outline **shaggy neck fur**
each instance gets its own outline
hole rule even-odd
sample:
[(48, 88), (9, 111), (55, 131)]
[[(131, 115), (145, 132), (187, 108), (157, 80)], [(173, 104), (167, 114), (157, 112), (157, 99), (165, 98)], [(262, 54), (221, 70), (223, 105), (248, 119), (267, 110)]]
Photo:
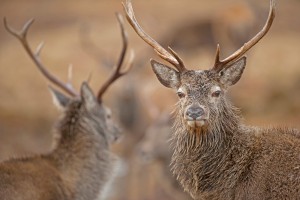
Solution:
[[(187, 129), (180, 114), (176, 115), (173, 138), (174, 153), (172, 157), (172, 171), (183, 187), (187, 191), (191, 194), (193, 198), (199, 197), (212, 198), (210, 194), (218, 192), (220, 194), (224, 191), (228, 191), (228, 188), (232, 188), (241, 177), (243, 175), (236, 173), (238, 172), (245, 171), (240, 169), (248, 166), (243, 165), (250, 155), (246, 147), (241, 147), (242, 142), (239, 140), (248, 139), (241, 136), (244, 128), (241, 124), (238, 110), (225, 101), (220, 105), (224, 106), (216, 113), (211, 113), (215, 120), (208, 121), (208, 126), (200, 131), (192, 132)], [(240, 165), (235, 165), (236, 161), (242, 164)], [(223, 194), (229, 197), (230, 199), (230, 194)], [(240, 154), (240, 156), (235, 156)]]

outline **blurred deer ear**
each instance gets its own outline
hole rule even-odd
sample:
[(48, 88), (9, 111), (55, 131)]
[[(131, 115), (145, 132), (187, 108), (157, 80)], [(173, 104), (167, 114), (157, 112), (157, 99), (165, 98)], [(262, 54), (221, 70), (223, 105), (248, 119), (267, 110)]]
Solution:
[(97, 103), (97, 101), (95, 97), (93, 92), (86, 82), (83, 82), (81, 86), (81, 90), (80, 92), (82, 100), (84, 104), (89, 111), (90, 108), (94, 108), (94, 107)]
[(48, 86), (50, 93), (52, 97), (53, 102), (56, 107), (61, 110), (64, 110), (69, 103), (70, 102), (70, 98), (66, 96), (62, 93), (55, 89), (50, 86)]
[(152, 68), (157, 77), (161, 84), (162, 84), (167, 87), (172, 88), (178, 88), (180, 84), (180, 73), (173, 69), (167, 66), (152, 59), (150, 60), (152, 67)]
[(219, 72), (220, 76), (220, 83), (226, 86), (230, 86), (233, 85), (239, 81), (245, 68), (246, 64), (246, 56), (243, 56), (243, 57), (233, 63), (229, 65), (225, 68)]

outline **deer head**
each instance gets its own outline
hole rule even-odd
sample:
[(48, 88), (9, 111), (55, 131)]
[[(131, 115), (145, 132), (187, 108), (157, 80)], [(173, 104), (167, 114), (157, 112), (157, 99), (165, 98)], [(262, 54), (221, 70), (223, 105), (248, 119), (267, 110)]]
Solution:
[(220, 60), (220, 48), (218, 44), (217, 49), (215, 62), (212, 68), (207, 70), (190, 70), (186, 68), (183, 61), (174, 50), (168, 47), (168, 50), (165, 49), (147, 34), (138, 23), (135, 17), (132, 6), (131, 1), (127, 0), (125, 4), (123, 4), (128, 22), (129, 22), (138, 35), (147, 43), (154, 48), (155, 52), (164, 60), (168, 62), (175, 67), (175, 69), (151, 59), (152, 68), (158, 79), (164, 86), (174, 89), (178, 95), (180, 107), (179, 112), (182, 121), (188, 130), (195, 131), (200, 131), (215, 123), (220, 115), (224, 114), (227, 104), (225, 94), (228, 88), (238, 82), (242, 75), (246, 64), (246, 57), (242, 56), (252, 47), (264, 37), (271, 27), (275, 14), (275, 4), (274, 0), (270, 0), (270, 12), (266, 23), (260, 32), (256, 34), (253, 38), (246, 43), (239, 49), (227, 58)]
[[(104, 133), (109, 143), (115, 141), (119, 135), (119, 130), (111, 117), (111, 110), (103, 104), (102, 97), (112, 83), (129, 71), (133, 60), (133, 53), (131, 56), (129, 62), (129, 66), (126, 70), (120, 71), (123, 64), (127, 49), (128, 43), (127, 34), (124, 28), (124, 22), (123, 17), (119, 14), (116, 15), (121, 28), (123, 44), (122, 50), (117, 64), (112, 74), (99, 90), (97, 95), (94, 94), (87, 82), (83, 82), (79, 93), (74, 89), (71, 83), (71, 70), (69, 70), (69, 81), (65, 83), (49, 72), (40, 59), (40, 53), (43, 46), (42, 42), (34, 53), (27, 40), (27, 34), (30, 27), (34, 22), (33, 18), (25, 23), (21, 31), (17, 31), (9, 26), (6, 19), (4, 17), (4, 26), (8, 32), (19, 40), (28, 54), (42, 74), (53, 84), (67, 94), (66, 95), (50, 86), (49, 87), (54, 103), (60, 108), (65, 111), (65, 115), (72, 115), (75, 111), (79, 113), (80, 116), (87, 119), (91, 128), (97, 130), (91, 132)], [(99, 131), (99, 125), (105, 130)]]

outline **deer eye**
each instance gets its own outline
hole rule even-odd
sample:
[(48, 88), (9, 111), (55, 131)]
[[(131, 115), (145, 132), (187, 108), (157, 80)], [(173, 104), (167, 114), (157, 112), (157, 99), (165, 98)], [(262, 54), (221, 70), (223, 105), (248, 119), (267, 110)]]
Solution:
[(214, 91), (212, 94), (212, 97), (219, 97), (221, 94), (221, 90), (216, 90), (218, 91)]
[(179, 98), (184, 98), (186, 96), (185, 93), (184, 93), (180, 91), (178, 91), (177, 94)]

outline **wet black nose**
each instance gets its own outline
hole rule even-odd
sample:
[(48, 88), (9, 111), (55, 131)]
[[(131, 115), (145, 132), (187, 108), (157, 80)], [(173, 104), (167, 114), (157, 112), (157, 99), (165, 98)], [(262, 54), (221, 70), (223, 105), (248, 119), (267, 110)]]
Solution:
[(205, 114), (203, 113), (205, 112), (204, 109), (199, 106), (192, 106), (188, 108), (186, 112), (186, 116), (188, 116), (188, 117), (193, 119), (194, 120), (195, 120)]

